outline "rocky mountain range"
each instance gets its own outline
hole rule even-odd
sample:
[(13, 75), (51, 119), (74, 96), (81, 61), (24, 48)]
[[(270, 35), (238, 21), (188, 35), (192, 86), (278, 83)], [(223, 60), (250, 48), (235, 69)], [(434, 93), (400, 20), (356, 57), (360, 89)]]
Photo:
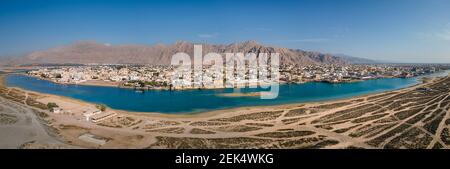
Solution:
[[(141, 64), (164, 65), (169, 65), (173, 55), (179, 52), (184, 52), (193, 57), (193, 50), (194, 43), (183, 41), (179, 41), (174, 44), (169, 45), (159, 44), (151, 46), (139, 45), (116, 45), (112, 46), (107, 44), (103, 44), (91, 41), (80, 41), (64, 46), (53, 48), (46, 50), (33, 52), (23, 57), (14, 58), (3, 62), (12, 65), (47, 64), (89, 64), (93, 63), (106, 64)], [(239, 52), (244, 53), (248, 53), (252, 52), (257, 53), (280, 53), (280, 64), (295, 64), (300, 65), (323, 64), (347, 64), (352, 62), (347, 58), (330, 54), (325, 54), (317, 52), (311, 52), (298, 49), (292, 49), (277, 47), (264, 46), (255, 41), (246, 41), (241, 43), (235, 43), (227, 45), (219, 45), (203, 44), (203, 54), (211, 52), (223, 53), (230, 52), (235, 53)]]

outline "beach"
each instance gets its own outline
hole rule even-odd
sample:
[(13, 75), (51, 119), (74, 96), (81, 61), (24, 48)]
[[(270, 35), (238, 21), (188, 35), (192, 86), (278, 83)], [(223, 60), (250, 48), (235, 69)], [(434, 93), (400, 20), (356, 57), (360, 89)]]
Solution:
[[(16, 88), (1, 88), (2, 97), (11, 97), (8, 99), (21, 103), (26, 107), (44, 112), (49, 115), (45, 119), (50, 122), (50, 126), (58, 133), (56, 137), (73, 146), (87, 148), (212, 148), (216, 149), (229, 148), (340, 148), (431, 148), (435, 147), (448, 148), (448, 125), (445, 120), (449, 118), (449, 105), (448, 92), (430, 93), (418, 89), (426, 87), (440, 89), (450, 83), (450, 78), (429, 80), (425, 83), (398, 90), (343, 99), (321, 102), (304, 103), (269, 106), (255, 106), (211, 111), (202, 113), (184, 114), (164, 114), (156, 112), (130, 112), (107, 108), (106, 112), (113, 112), (117, 115), (97, 123), (86, 121), (83, 115), (85, 110), (96, 108), (95, 104), (60, 96), (38, 93)], [(33, 106), (37, 103), (44, 105), (51, 102), (56, 103), (65, 113), (56, 114)]]

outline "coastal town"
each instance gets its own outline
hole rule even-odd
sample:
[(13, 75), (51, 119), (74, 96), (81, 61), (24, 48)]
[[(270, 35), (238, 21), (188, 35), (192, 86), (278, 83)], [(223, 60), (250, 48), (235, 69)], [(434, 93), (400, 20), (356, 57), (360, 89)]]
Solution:
[[(75, 147), (92, 148), (214, 148), (222, 149), (237, 148), (324, 148), (351, 149), (356, 148), (373, 149), (377, 148), (398, 149), (402, 148), (413, 149), (449, 148), (450, 144), (448, 114), (450, 107), (449, 87), (450, 77), (441, 77), (431, 78), (417, 85), (397, 90), (330, 101), (269, 106), (260, 106), (221, 110), (201, 114), (179, 115), (170, 115), (150, 113), (137, 113), (113, 109), (100, 105), (66, 97), (30, 91), (19, 88), (4, 86), (2, 77), (9, 74), (0, 72), (0, 108), (3, 112), (0, 117), (0, 123), (5, 126), (15, 126), (15, 128), (1, 128), (6, 138), (13, 138), (3, 142), (3, 146), (26, 148), (71, 148)], [(37, 135), (25, 134), (30, 137), (24, 141), (15, 133), (28, 133), (29, 129), (40, 134)]]
[(61, 167), (88, 168), (143, 168), (218, 168), (301, 168), (371, 167), (381, 169), (388, 167), (405, 168), (419, 167), (432, 168), (447, 167), (450, 154), (450, 136), (450, 0), (246, 0), (237, 1), (221, 0), (0, 0), (0, 149), (4, 149), (3, 166)]
[[(204, 85), (197, 86), (191, 85), (187, 86), (185, 85), (180, 88), (173, 86), (172, 81), (175, 67), (171, 66), (151, 65), (86, 65), (82, 66), (66, 66), (40, 67), (34, 70), (28, 71), (27, 74), (36, 77), (57, 83), (66, 84), (82, 84), (116, 86), (120, 87), (144, 89), (166, 89), (168, 90), (202, 88), (208, 88)], [(407, 65), (397, 64), (360, 65), (356, 64), (350, 65), (335, 65), (328, 64), (324, 65), (311, 65), (307, 66), (289, 65), (282, 65), (279, 69), (279, 83), (299, 83), (314, 82), (343, 83), (382, 78), (407, 78), (430, 74), (441, 71), (450, 69), (450, 65), (434, 64)], [(203, 67), (203, 78), (209, 78), (214, 76), (214, 72), (207, 67)], [(242, 83), (249, 83), (250, 76), (248, 71), (244, 74), (244, 79), (236, 79), (237, 82), (242, 81)], [(192, 84), (193, 79), (199, 77), (195, 77), (188, 79), (184, 79), (186, 84)]]

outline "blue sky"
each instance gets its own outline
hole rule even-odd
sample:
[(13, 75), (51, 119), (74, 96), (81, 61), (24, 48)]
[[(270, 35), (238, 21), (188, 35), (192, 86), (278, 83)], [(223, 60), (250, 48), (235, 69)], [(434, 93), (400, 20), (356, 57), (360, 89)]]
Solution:
[(184, 0), (126, 1), (110, 0), (106, 1), (90, 0), (0, 0), (0, 56), (12, 56), (82, 40), (94, 40), (101, 43), (118, 44), (138, 44), (173, 43), (178, 40), (224, 44), (249, 40), (255, 40), (263, 44), (331, 53), (340, 53), (360, 57), (401, 62), (416, 62), (429, 63), (450, 62), (450, 1), (446, 0), (300, 0), (293, 1), (283, 0), (262, 1), (250, 0)]

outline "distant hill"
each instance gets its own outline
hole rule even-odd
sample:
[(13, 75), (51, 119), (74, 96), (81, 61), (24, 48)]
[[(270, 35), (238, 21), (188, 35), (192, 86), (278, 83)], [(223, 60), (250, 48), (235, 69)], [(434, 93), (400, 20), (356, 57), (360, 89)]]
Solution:
[[(159, 44), (151, 46), (139, 45), (106, 45), (91, 41), (82, 41), (63, 46), (53, 48), (46, 50), (33, 52), (23, 57), (8, 60), (3, 62), (12, 65), (39, 64), (87, 64), (91, 63), (112, 64), (142, 64), (165, 65), (169, 65), (171, 60), (171, 56), (179, 52), (184, 52), (193, 57), (193, 49), (194, 43), (183, 41), (179, 41), (174, 44), (170, 45)], [(286, 64), (308, 65), (321, 64), (344, 64), (353, 63), (357, 60), (362, 62), (364, 59), (353, 57), (344, 57), (316, 52), (311, 52), (298, 49), (291, 49), (276, 47), (265, 46), (260, 44), (255, 41), (247, 41), (240, 43), (236, 43), (225, 45), (219, 45), (203, 44), (203, 53), (215, 52), (220, 53), (231, 52), (235, 53), (239, 52), (250, 53), (248, 52), (261, 53), (272, 53), (276, 52), (280, 53), (280, 64)]]

